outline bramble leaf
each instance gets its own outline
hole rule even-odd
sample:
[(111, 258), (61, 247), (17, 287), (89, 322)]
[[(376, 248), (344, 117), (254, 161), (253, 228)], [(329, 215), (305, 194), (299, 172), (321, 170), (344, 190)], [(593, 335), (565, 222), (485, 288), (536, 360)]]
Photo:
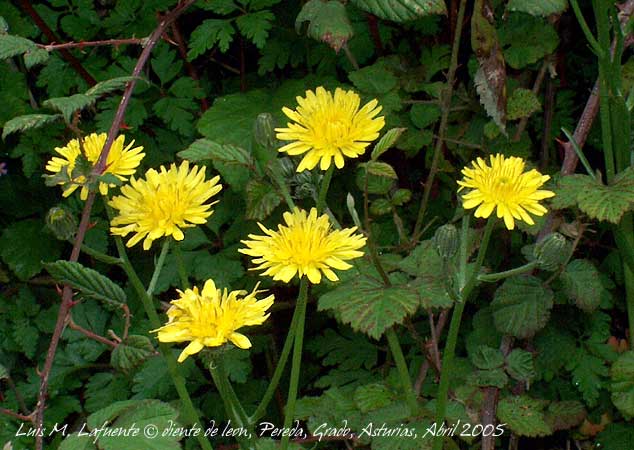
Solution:
[(308, 22), (307, 35), (312, 38), (318, 41), (328, 43), (337, 53), (353, 35), (353, 29), (348, 19), (345, 6), (340, 2), (336, 0), (309, 0), (302, 8), (296, 19), (295, 24), (296, 31), (299, 33), (304, 22)]
[(508, 100), (507, 107), (507, 120), (514, 120), (531, 116), (535, 112), (541, 111), (541, 104), (539, 100), (532, 90), (521, 88), (517, 88), (512, 93)]
[(445, 2), (442, 0), (351, 0), (354, 5), (363, 10), (371, 13), (383, 19), (391, 20), (397, 22), (403, 22), (434, 14), (447, 14)]
[(128, 371), (136, 367), (141, 364), (154, 353), (154, 348), (150, 340), (147, 336), (137, 335), (130, 335), (113, 350), (111, 354), (111, 365), (117, 369), (125, 371)]
[(564, 293), (581, 309), (587, 312), (591, 312), (595, 310), (601, 302), (605, 289), (602, 284), (600, 278), (600, 274), (596, 267), (588, 260), (584, 259), (577, 259), (570, 262), (561, 275)]
[(506, 423), (511, 430), (518, 435), (531, 437), (551, 435), (552, 430), (546, 421), (543, 410), (546, 403), (542, 400), (534, 399), (524, 395), (504, 398), (499, 403), (497, 411), (497, 416), (501, 423)]
[(510, 0), (507, 6), (507, 10), (527, 13), (536, 16), (548, 16), (554, 14), (559, 14), (565, 11), (568, 6), (568, 0)]
[(634, 417), (634, 351), (628, 351), (619, 356), (618, 360), (611, 366), (611, 381), (612, 401), (622, 414), (628, 418)]
[(538, 61), (545, 56), (554, 52), (559, 44), (559, 37), (553, 26), (544, 19), (520, 13), (512, 13), (499, 30), (500, 43), (504, 49), (504, 57), (509, 66), (515, 69), (521, 69)]
[(515, 349), (506, 357), (506, 370), (513, 379), (526, 382), (531, 380), (536, 376), (535, 371), (532, 354), (522, 349)]

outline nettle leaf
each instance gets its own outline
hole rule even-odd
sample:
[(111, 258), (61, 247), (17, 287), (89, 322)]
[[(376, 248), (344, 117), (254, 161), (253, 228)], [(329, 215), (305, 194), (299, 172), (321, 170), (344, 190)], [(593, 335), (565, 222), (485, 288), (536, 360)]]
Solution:
[(536, 376), (532, 354), (522, 349), (515, 349), (506, 357), (506, 370), (513, 379), (526, 382), (531, 380)]
[(496, 291), (492, 303), (494, 322), (497, 329), (502, 332), (520, 338), (527, 338), (532, 336), (546, 325), (553, 305), (553, 291), (543, 286), (542, 281), (535, 277), (529, 276), (527, 277), (514, 277), (506, 280)]
[(589, 260), (583, 259), (576, 259), (569, 263), (566, 267), (560, 278), (562, 282), (565, 295), (571, 300), (581, 309), (587, 312), (592, 312), (600, 305), (605, 289), (601, 281), (599, 271)]
[(276, 18), (270, 10), (264, 10), (239, 16), (236, 20), (236, 24), (241, 33), (255, 44), (258, 49), (263, 49), (269, 34), (269, 31), (272, 27), (272, 21)]
[(361, 91), (365, 93), (374, 95), (379, 94), (384, 94), (392, 90), (396, 85), (398, 80), (395, 76), (384, 63), (377, 63), (349, 73), (348, 76), (354, 85)]
[(38, 48), (34, 42), (28, 39), (19, 36), (15, 36), (7, 34), (0, 34), (0, 61), (18, 55), (37, 50)]
[(523, 88), (517, 88), (512, 93), (508, 100), (507, 109), (507, 120), (514, 120), (531, 116), (535, 112), (541, 111), (541, 104), (535, 93), (531, 90)]
[(506, 423), (511, 430), (518, 435), (531, 437), (551, 435), (553, 431), (546, 421), (544, 413), (545, 401), (531, 398), (525, 395), (504, 398), (499, 402), (497, 410), (497, 416), (501, 423)]
[(108, 278), (95, 270), (88, 268), (77, 262), (60, 260), (55, 262), (45, 264), (46, 269), (57, 282), (67, 284), (80, 291), (85, 297), (94, 299), (102, 302), (106, 306), (112, 308), (117, 308), (126, 303), (126, 294), (120, 287)]
[(299, 34), (304, 22), (308, 22), (307, 33), (308, 36), (318, 41), (328, 43), (337, 53), (353, 35), (353, 29), (348, 18), (345, 6), (340, 2), (336, 0), (309, 0), (302, 8), (296, 19), (295, 28)]
[(406, 128), (392, 128), (385, 133), (374, 147), (371, 154), (371, 159), (375, 161), (384, 153), (391, 148), (392, 148), (401, 135), (408, 129)]
[(118, 345), (111, 354), (111, 365), (117, 369), (124, 371), (128, 371), (136, 367), (141, 364), (155, 352), (154, 348), (150, 340), (147, 336), (137, 335), (131, 335)]
[(135, 77), (129, 76), (124, 76), (122, 77), (117, 77), (100, 82), (96, 84), (86, 91), (84, 95), (98, 97), (103, 95), (108, 94), (117, 90), (124, 89), (129, 82), (135, 79)]
[(201, 55), (210, 49), (217, 45), (221, 52), (224, 53), (228, 50), (236, 30), (229, 20), (217, 19), (207, 19), (193, 31), (189, 43), (189, 47), (188, 58), (190, 61)]
[(69, 97), (50, 98), (42, 103), (45, 106), (58, 111), (64, 116), (65, 120), (69, 122), (73, 113), (92, 105), (96, 102), (97, 98), (98, 97), (84, 94), (75, 94)]
[(383, 19), (390, 20), (397, 22), (403, 22), (435, 14), (448, 14), (444, 0), (351, 0), (354, 5), (363, 10), (371, 13)]
[(31, 129), (38, 128), (47, 124), (58, 120), (64, 117), (60, 114), (29, 114), (15, 117), (5, 122), (3, 129), (2, 138), (5, 139), (10, 134), (15, 132), (24, 131)]
[(587, 415), (587, 413), (582, 403), (578, 401), (561, 401), (557, 402), (552, 402), (548, 407), (546, 411), (546, 421), (554, 432), (555, 431), (569, 429), (575, 427), (581, 424)]
[(610, 373), (611, 377), (611, 381), (612, 401), (622, 414), (628, 418), (634, 417), (634, 351), (628, 351), (619, 356), (616, 362), (612, 365)]
[(277, 192), (276, 188), (266, 181), (258, 180), (254, 179), (249, 181), (246, 186), (246, 205), (246, 218), (250, 220), (256, 220), (260, 221), (268, 217), (271, 213), (282, 201), (281, 195)]
[(481, 345), (472, 353), (470, 355), (471, 362), (480, 369), (493, 369), (501, 367), (504, 363), (504, 356), (500, 350), (495, 348), (489, 347), (485, 345)]
[(522, 69), (536, 62), (555, 51), (559, 44), (559, 38), (557, 33), (553, 26), (544, 19), (520, 13), (512, 13), (499, 30), (499, 36), (500, 42), (504, 50), (504, 57), (509, 66), (515, 69)]
[(360, 276), (342, 283), (335, 289), (321, 296), (319, 300), (318, 311), (331, 310), (336, 311), (343, 322), (351, 325), (355, 331), (361, 331), (375, 339), (379, 339), (388, 328), (403, 321), (407, 316), (415, 313), (420, 303), (417, 293), (409, 286), (396, 283), (388, 288), (380, 281), (364, 276)]
[(474, 81), (479, 98), (487, 113), (501, 129), (505, 131), (507, 102), (506, 81), (506, 71), (505, 60), (493, 21), (495, 17), (491, 6), (487, 0), (482, 0), (476, 4), (471, 23), (472, 29), (471, 45), (477, 57), (479, 66), (474, 77)]
[(510, 0), (507, 6), (507, 10), (527, 13), (536, 16), (548, 16), (554, 14), (559, 14), (565, 11), (568, 6), (568, 0)]

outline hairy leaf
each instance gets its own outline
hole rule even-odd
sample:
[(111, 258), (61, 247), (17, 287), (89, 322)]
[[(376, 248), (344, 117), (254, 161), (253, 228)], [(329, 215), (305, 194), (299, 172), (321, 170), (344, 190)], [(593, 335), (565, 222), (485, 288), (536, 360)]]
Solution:
[(587, 312), (591, 312), (595, 310), (601, 302), (605, 289), (602, 284), (600, 278), (600, 274), (596, 267), (588, 260), (584, 259), (577, 259), (570, 262), (566, 267), (561, 276), (561, 280), (563, 284), (564, 292), (578, 307)]
[(507, 120), (514, 120), (531, 116), (532, 114), (541, 110), (541, 105), (539, 100), (532, 90), (521, 88), (517, 88), (512, 93), (508, 100), (507, 111)]
[(506, 8), (511, 11), (515, 11), (527, 13), (536, 16), (548, 16), (552, 14), (559, 14), (565, 11), (568, 6), (568, 0), (510, 0)]
[(193, 31), (189, 43), (188, 59), (192, 60), (201, 55), (210, 49), (217, 45), (221, 52), (227, 52), (235, 34), (235, 30), (230, 21), (221, 19), (207, 19)]
[(559, 37), (553, 26), (544, 19), (523, 14), (517, 13), (512, 13), (499, 30), (499, 36), (501, 44), (504, 49), (504, 56), (508, 65), (515, 69), (521, 69), (540, 60), (545, 56), (554, 52), (559, 44)]
[(97, 83), (85, 92), (85, 95), (98, 97), (102, 95), (108, 94), (112, 92), (117, 90), (124, 89), (128, 82), (132, 81), (135, 78), (131, 76), (124, 76), (110, 79)]
[(299, 34), (304, 22), (308, 22), (307, 35), (315, 40), (328, 43), (337, 53), (353, 35), (353, 29), (348, 19), (345, 6), (340, 2), (336, 0), (309, 0), (302, 8), (296, 19), (295, 28)]
[(531, 437), (544, 436), (552, 434), (552, 430), (546, 421), (543, 410), (545, 405), (545, 401), (531, 398), (525, 395), (503, 398), (498, 404), (497, 415), (501, 423), (506, 423), (511, 430), (518, 435)]
[(83, 94), (75, 94), (69, 97), (51, 98), (43, 102), (43, 106), (51, 108), (61, 112), (66, 121), (70, 122), (72, 114), (75, 112), (83, 109), (94, 104), (97, 98), (98, 97), (94, 96)]
[(246, 201), (247, 205), (246, 216), (247, 219), (261, 221), (270, 215), (273, 211), (282, 201), (282, 197), (272, 185), (268, 182), (254, 179), (249, 181), (246, 187), (246, 192), (247, 196)]
[(241, 33), (255, 44), (258, 49), (263, 49), (269, 34), (269, 30), (273, 27), (272, 22), (275, 18), (271, 11), (265, 10), (239, 16), (236, 20), (236, 24)]
[(375, 161), (384, 153), (392, 147), (403, 133), (408, 129), (405, 128), (392, 128), (385, 133), (374, 147), (371, 154), (371, 159)]
[(154, 353), (154, 348), (151, 342), (147, 336), (137, 335), (131, 335), (118, 345), (111, 354), (111, 365), (117, 369), (125, 371), (128, 371), (143, 363), (148, 357)]
[(611, 367), (611, 381), (612, 401), (622, 414), (628, 418), (634, 417), (634, 351), (629, 351), (622, 354)]
[(552, 402), (548, 407), (546, 411), (546, 421), (552, 429), (554, 431), (569, 429), (578, 426), (586, 417), (587, 413), (582, 403), (578, 401), (569, 400), (567, 401)]
[(522, 349), (515, 349), (506, 357), (506, 370), (512, 378), (521, 381), (527, 382), (531, 380), (535, 377), (535, 371), (532, 354)]
[(398, 22), (403, 22), (434, 14), (447, 14), (445, 2), (442, 0), (352, 0), (352, 3), (361, 9), (371, 13), (381, 18)]
[(379, 63), (348, 73), (348, 76), (357, 89), (365, 93), (373, 95), (384, 94), (392, 90), (397, 85), (397, 79), (385, 64)]
[(473, 364), (480, 369), (492, 369), (501, 367), (504, 363), (504, 357), (502, 353), (499, 349), (492, 348), (484, 345), (480, 345), (470, 356)]
[(0, 61), (18, 55), (37, 50), (36, 44), (32, 41), (23, 37), (0, 33)]
[(24, 131), (40, 127), (57, 120), (61, 119), (63, 116), (59, 114), (30, 114), (15, 117), (9, 120), (4, 124), (2, 138), (5, 139), (9, 134), (20, 131)]

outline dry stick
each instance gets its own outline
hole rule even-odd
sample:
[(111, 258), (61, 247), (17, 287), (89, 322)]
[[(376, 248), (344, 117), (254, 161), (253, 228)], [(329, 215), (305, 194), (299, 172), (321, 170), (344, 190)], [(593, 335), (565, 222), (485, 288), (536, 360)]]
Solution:
[[(123, 121), (132, 91), (141, 72), (150, 55), (151, 51), (167, 27), (188, 7), (196, 0), (185, 0), (163, 18), (156, 29), (148, 39), (146, 45), (141, 54), (132, 74), (133, 78), (127, 85), (107, 137), (106, 141), (94, 170), (95, 174), (101, 174), (105, 169), (108, 153)], [(41, 372), (41, 380), (36, 409), (34, 413), (35, 417), (35, 429), (42, 428), (45, 404), (48, 386), (48, 380), (59, 341), (70, 310), (74, 303), (72, 299), (72, 290), (67, 284), (63, 290), (61, 303), (55, 327), (48, 350), (43, 370)], [(69, 261), (77, 261), (84, 238), (89, 225), (90, 215), (95, 197), (95, 192), (91, 192), (88, 197), (84, 206), (80, 223)], [(43, 436), (36, 436), (36, 450), (43, 450)]]
[(69, 42), (57, 44), (53, 43), (49, 44), (35, 44), (40, 48), (49, 51), (61, 50), (71, 48), (77, 48), (81, 49), (85, 47), (112, 46), (127, 45), (127, 44), (138, 45), (144, 45), (148, 39), (145, 38), (127, 38), (123, 39), (112, 39), (92, 41)]
[[(47, 37), (52, 42), (60, 41), (59, 40), (53, 31), (48, 26), (33, 7), (28, 0), (20, 0), (20, 3), (25, 11), (33, 20), (37, 26)], [(91, 86), (92, 86), (98, 83), (83, 66), (80, 61), (76, 58), (66, 49), (63, 48), (59, 50), (62, 55), (79, 75)]]
[(89, 338), (96, 341), (113, 348), (117, 348), (118, 344), (108, 339), (89, 330), (84, 328), (76, 323), (73, 319), (71, 314), (68, 315), (68, 327), (83, 334)]
[(26, 415), (20, 414), (8, 409), (4, 408), (0, 408), (0, 413), (19, 420), (33, 422), (33, 419), (32, 415)]

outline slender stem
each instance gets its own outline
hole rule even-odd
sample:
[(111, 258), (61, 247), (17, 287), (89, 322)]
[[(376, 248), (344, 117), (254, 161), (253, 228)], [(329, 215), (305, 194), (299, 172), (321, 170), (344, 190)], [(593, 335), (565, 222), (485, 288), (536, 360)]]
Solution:
[(460, 257), (459, 261), (458, 284), (459, 282), (458, 290), (462, 292), (462, 290), (466, 284), (466, 276), (468, 244), (468, 233), (469, 229), (470, 215), (465, 212), (462, 218), (461, 235), (460, 242), (459, 257)]
[(414, 240), (418, 238), (428, 204), (432, 188), (438, 169), (440, 157), (447, 127), (453, 94), (455, 76), (458, 65), (458, 56), (467, 0), (460, 0), (456, 30), (453, 41), (450, 65), (447, 77), (447, 84), (442, 94), (441, 103), (441, 118), (436, 141), (429, 174), (425, 183), (423, 194), (414, 229), (412, 236)]
[(316, 206), (318, 214), (324, 211), (326, 204), (326, 200), (327, 194), (334, 171), (334, 163), (331, 164), (323, 178), (322, 181), (319, 194), (318, 199)]
[(565, 134), (573, 148), (579, 160), (584, 167), (587, 173), (592, 179), (596, 181), (596, 175), (593, 170), (583, 151), (576, 141), (573, 135), (566, 128), (562, 128), (562, 132)]
[(177, 269), (179, 276), (182, 290), (189, 288), (189, 284), (187, 271), (181, 249), (179, 244), (176, 244), (173, 249), (173, 253), (176, 261)]
[[(285, 410), (284, 429), (289, 429), (293, 420), (295, 411), (295, 407), (298, 391), (302, 352), (307, 301), (308, 282), (306, 277), (302, 277), (300, 284), (300, 290), (296, 308), (298, 312), (297, 322), (293, 324), (295, 329), (294, 334), (294, 342), (290, 382), (287, 402)], [(287, 433), (282, 437), (281, 446), (281, 450), (287, 450), (291, 436)]]
[(495, 282), (509, 277), (523, 274), (531, 271), (536, 268), (540, 264), (536, 261), (531, 261), (531, 262), (515, 268), (506, 271), (489, 274), (484, 274), (478, 275), (477, 280), (483, 282)]
[(108, 346), (114, 348), (118, 347), (118, 344), (108, 339), (89, 330), (82, 327), (74, 322), (72, 315), (69, 315), (69, 320), (68, 324), (69, 328), (70, 328), (83, 334), (89, 338)]
[(631, 213), (627, 213), (623, 218), (618, 226), (613, 231), (618, 248), (624, 263), (623, 266), (625, 278), (626, 290), (626, 299), (629, 333), (629, 340), (631, 349), (634, 350), (634, 295), (632, 294), (634, 291), (634, 243), (632, 238), (634, 227), (634, 219)]
[(171, 238), (165, 238), (162, 247), (159, 257), (155, 265), (155, 268), (151, 278), (151, 280), (147, 289), (147, 295), (152, 296), (161, 272), (164, 265), (165, 260), (168, 253)]
[(120, 258), (113, 257), (92, 248), (82, 243), (81, 247), (81, 251), (86, 254), (106, 264), (113, 265), (120, 265), (121, 263)]
[(402, 351), (402, 349), (396, 333), (392, 327), (386, 333), (387, 341), (396, 364), (404, 394), (405, 394), (406, 400), (410, 409), (410, 415), (415, 415), (418, 410), (418, 402), (410, 378), (406, 361)]
[(602, 52), (601, 47), (591, 31), (586, 21), (576, 0), (570, 0), (570, 3), (574, 12), (578, 22), (588, 42), (594, 51), (597, 55), (601, 56)]
[[(437, 397), (436, 421), (437, 427), (444, 423), (447, 405), (450, 378), (453, 373), (453, 365), (455, 356), (455, 352), (461, 321), (465, 306), (476, 282), (478, 273), (482, 265), (488, 246), (495, 221), (494, 216), (491, 216), (486, 224), (482, 241), (478, 253), (473, 271), (461, 292), (460, 301), (456, 303), (452, 315), (449, 332), (443, 355), (441, 377)], [(442, 450), (444, 438), (442, 434), (438, 434), (435, 438), (433, 446), (433, 450)], [(467, 268), (466, 264), (461, 263), (460, 270), (461, 272), (466, 272)], [(466, 237), (465, 227), (463, 221), (463, 241)], [(466, 278), (463, 273), (458, 278)]]
[(275, 159), (270, 166), (268, 172), (273, 180), (277, 185), (285, 201), (290, 209), (294, 210), (296, 206), (293, 200), (287, 185), (283, 177), (279, 172), (279, 167), (278, 163)]
[(77, 48), (81, 49), (85, 47), (110, 46), (116, 46), (128, 44), (139, 45), (146, 44), (147, 38), (125, 38), (123, 39), (112, 39), (92, 41), (70, 42), (55, 44), (35, 44), (40, 48), (49, 51), (73, 48)]

